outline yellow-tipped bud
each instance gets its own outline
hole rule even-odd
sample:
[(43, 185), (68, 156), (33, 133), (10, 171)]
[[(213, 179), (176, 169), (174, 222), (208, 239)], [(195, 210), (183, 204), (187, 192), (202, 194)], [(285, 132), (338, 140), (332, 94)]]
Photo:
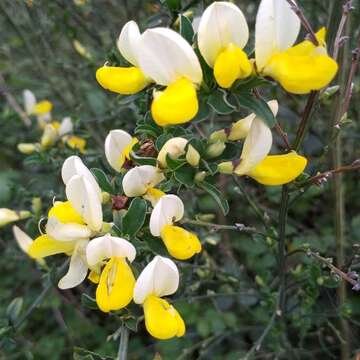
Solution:
[(206, 151), (208, 157), (213, 158), (217, 157), (221, 155), (225, 149), (226, 146), (224, 142), (220, 141), (215, 142), (217, 143), (213, 143), (209, 145)]
[(33, 153), (37, 150), (36, 144), (30, 143), (19, 143), (17, 146), (18, 151), (24, 154), (29, 155)]
[(27, 210), (23, 210), (19, 212), (19, 217), (21, 220), (24, 219), (29, 218), (31, 216), (31, 212)]
[(216, 131), (211, 134), (209, 139), (209, 143), (215, 143), (219, 141), (224, 142), (226, 142), (228, 139), (228, 137), (226, 133), (225, 129), (221, 129), (221, 130)]
[(106, 204), (110, 202), (111, 198), (111, 195), (107, 192), (103, 192), (101, 193), (102, 199), (102, 204)]
[(32, 200), (32, 211), (36, 214), (37, 214), (41, 213), (42, 207), (42, 201), (40, 197), (34, 197)]
[(218, 165), (218, 170), (220, 173), (227, 174), (232, 174), (234, 170), (234, 167), (231, 161), (227, 161), (229, 162), (223, 162), (219, 164)]
[(194, 167), (197, 167), (199, 163), (200, 159), (200, 155), (198, 151), (190, 144), (189, 144), (186, 155), (186, 159), (189, 164)]
[(205, 171), (203, 171), (196, 173), (196, 174), (194, 178), (195, 181), (197, 182), (201, 182), (205, 179), (206, 175), (207, 175)]

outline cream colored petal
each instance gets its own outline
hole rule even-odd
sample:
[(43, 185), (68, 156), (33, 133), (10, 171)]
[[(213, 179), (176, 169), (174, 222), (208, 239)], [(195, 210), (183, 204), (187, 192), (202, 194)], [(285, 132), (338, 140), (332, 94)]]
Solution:
[(167, 258), (159, 256), (155, 256), (153, 260), (144, 268), (136, 282), (134, 290), (134, 302), (138, 304), (142, 304), (148, 295), (153, 294), (159, 297), (170, 295), (177, 291), (179, 283), (179, 272), (174, 262)]
[(46, 226), (46, 233), (52, 238), (59, 241), (75, 241), (89, 239), (91, 235), (91, 231), (86, 225), (82, 225), (74, 223), (61, 223), (57, 218), (52, 216), (48, 220)]
[(17, 243), (21, 249), (24, 253), (27, 253), (29, 248), (33, 241), (33, 239), (29, 236), (22, 230), (17, 226), (14, 225), (12, 228), (15, 239), (17, 242)]
[(254, 167), (262, 160), (266, 157), (266, 155), (270, 152), (272, 144), (272, 134), (270, 129), (260, 118), (256, 117), (255, 118), (252, 123), (249, 133), (246, 138), (244, 144), (242, 152), (240, 159), (240, 164), (236, 167), (235, 172), (238, 175), (244, 175)]
[(186, 40), (173, 30), (166, 28), (155, 28), (146, 30), (141, 37), (139, 47), (138, 58), (140, 66), (145, 75), (152, 79), (158, 84), (167, 86), (182, 77), (187, 78), (196, 84), (202, 83), (202, 70), (198, 59), (193, 49)]
[(122, 184), (125, 195), (129, 197), (141, 196), (145, 194), (147, 190), (155, 186), (159, 183), (165, 178), (162, 172), (157, 168), (153, 166), (149, 165), (144, 165), (142, 166), (137, 166), (128, 171), (124, 177)]
[(20, 218), (19, 214), (13, 210), (5, 208), (0, 208), (0, 227), (7, 225), (9, 223), (19, 220)]
[(175, 159), (185, 154), (185, 148), (188, 142), (188, 140), (184, 138), (179, 137), (175, 137), (170, 139), (164, 144), (159, 153), (157, 159), (163, 168), (167, 167), (166, 160), (166, 156), (168, 153), (171, 158)]
[(224, 48), (230, 44), (233, 44), (243, 49), (247, 43), (249, 36), (249, 29), (244, 15), (240, 9), (233, 3), (220, 1), (212, 3), (204, 12), (201, 18), (198, 30), (198, 43), (201, 54), (210, 67), (213, 67), (216, 59), (219, 54)]
[(137, 56), (139, 42), (140, 38), (140, 33), (138, 25), (135, 21), (128, 21), (122, 29), (117, 42), (117, 46), (119, 51), (124, 58), (134, 66), (139, 67), (138, 60), (138, 54)]
[(68, 183), (72, 176), (76, 175), (80, 175), (85, 176), (92, 185), (98, 195), (99, 199), (101, 199), (101, 190), (95, 178), (87, 167), (83, 163), (80, 157), (74, 155), (69, 157), (64, 161), (61, 172), (62, 178), (65, 185)]
[(78, 244), (73, 253), (71, 257), (69, 268), (67, 274), (60, 279), (58, 286), (61, 289), (67, 289), (75, 287), (85, 280), (88, 272), (88, 265), (84, 256), (86, 247), (87, 241), (85, 241)]
[(23, 91), (23, 97), (25, 112), (29, 115), (32, 113), (34, 108), (36, 104), (36, 98), (34, 94), (29, 90), (27, 89)]
[(71, 118), (72, 117), (64, 117), (62, 121), (60, 127), (58, 131), (60, 137), (61, 136), (62, 136), (72, 132), (73, 130), (73, 124)]
[(86, 255), (89, 266), (93, 267), (94, 266), (100, 263), (104, 260), (113, 257), (118, 257), (127, 258), (131, 263), (135, 258), (136, 254), (136, 250), (134, 246), (128, 241), (122, 238), (116, 237), (111, 236), (109, 233), (104, 236), (100, 237), (91, 240), (87, 246), (86, 251)]
[(122, 130), (111, 130), (107, 136), (105, 142), (105, 153), (107, 160), (113, 169), (117, 171), (121, 171), (121, 166), (119, 166), (119, 159), (123, 151), (132, 141), (132, 137), (126, 132)]
[(67, 197), (71, 204), (75, 209), (82, 217), (90, 229), (94, 231), (99, 231), (102, 226), (102, 212), (101, 201), (99, 198), (97, 191), (87, 177), (83, 175), (74, 175), (66, 185), (66, 193)]
[(292, 46), (295, 42), (300, 30), (300, 21), (298, 17), (292, 9), (286, 0), (262, 0), (260, 4), (256, 18), (255, 35), (255, 53), (257, 69), (261, 71), (267, 62), (270, 56), (275, 52), (284, 50)]
[(153, 236), (160, 236), (161, 230), (163, 226), (168, 224), (172, 224), (177, 221), (181, 220), (184, 215), (184, 205), (182, 201), (178, 196), (174, 195), (166, 195), (161, 198), (155, 206), (151, 214), (149, 223), (150, 231)]

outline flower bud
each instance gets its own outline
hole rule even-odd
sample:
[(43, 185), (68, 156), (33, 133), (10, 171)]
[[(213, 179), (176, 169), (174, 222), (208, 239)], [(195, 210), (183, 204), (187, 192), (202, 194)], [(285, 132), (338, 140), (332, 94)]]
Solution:
[(175, 138), (170, 139), (164, 144), (159, 153), (157, 159), (163, 169), (167, 167), (166, 159), (168, 153), (172, 159), (178, 159), (181, 155), (185, 154), (185, 148), (188, 142), (187, 139), (179, 137), (175, 137)]
[(219, 164), (218, 165), (218, 170), (220, 173), (227, 174), (232, 174), (234, 170), (234, 167), (231, 161), (227, 161), (229, 162), (223, 162)]
[(205, 171), (201, 171), (197, 173), (196, 174), (194, 178), (195, 182), (202, 182), (205, 178), (207, 174)]
[(240, 140), (245, 138), (249, 132), (252, 122), (255, 117), (255, 114), (251, 114), (246, 117), (237, 121), (237, 122), (233, 123), (230, 132), (229, 136), (229, 140), (234, 141)]
[(42, 201), (40, 197), (34, 197), (32, 200), (32, 211), (36, 214), (40, 214), (42, 209)]
[(225, 129), (221, 129), (221, 130), (216, 131), (211, 134), (209, 139), (209, 143), (215, 143), (219, 141), (224, 142), (226, 142), (228, 139), (228, 137), (226, 133)]
[(103, 192), (101, 193), (102, 201), (101, 200), (102, 204), (106, 204), (110, 202), (109, 201), (111, 200), (111, 195), (107, 192)]
[(41, 146), (44, 150), (45, 149), (53, 145), (57, 139), (58, 135), (58, 131), (57, 131), (56, 127), (51, 124), (47, 124), (44, 129), (43, 136), (42, 134), (41, 141)]
[(20, 217), (18, 213), (13, 210), (5, 208), (0, 208), (0, 227), (4, 226), (12, 222), (14, 222), (20, 219)]
[(186, 155), (186, 159), (189, 164), (194, 167), (198, 166), (200, 159), (200, 155), (198, 151), (190, 144), (189, 144)]
[(225, 149), (226, 146), (224, 142), (220, 141), (216, 141), (218, 142), (209, 145), (206, 151), (207, 154), (209, 158), (213, 158), (217, 157), (221, 155)]
[(29, 155), (36, 151), (36, 144), (30, 143), (20, 143), (17, 145), (18, 151), (24, 154)]

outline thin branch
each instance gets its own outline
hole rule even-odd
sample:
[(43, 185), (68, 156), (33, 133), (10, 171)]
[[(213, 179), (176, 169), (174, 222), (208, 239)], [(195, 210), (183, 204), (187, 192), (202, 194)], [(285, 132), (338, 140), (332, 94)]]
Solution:
[(0, 72), (0, 95), (3, 95), (6, 100), (11, 108), (17, 113), (25, 125), (25, 126), (30, 127), (31, 125), (31, 120), (21, 107), (17, 102), (15, 98), (10, 92), (7, 86), (4, 78)]
[(315, 47), (316, 46), (320, 45), (316, 37), (315, 33), (306, 17), (305, 16), (301, 8), (292, 0), (286, 0), (290, 5), (292, 10), (294, 11), (299, 18), (303, 26), (307, 32), (309, 36), (310, 41), (314, 43)]
[(129, 337), (129, 331), (125, 325), (123, 323), (120, 334), (120, 339), (117, 357), (116, 356), (116, 360), (126, 360), (127, 358), (127, 353)]

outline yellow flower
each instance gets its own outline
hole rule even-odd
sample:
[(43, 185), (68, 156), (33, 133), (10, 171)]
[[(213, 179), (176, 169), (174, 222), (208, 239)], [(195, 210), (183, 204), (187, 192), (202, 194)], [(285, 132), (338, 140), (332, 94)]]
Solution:
[(337, 73), (338, 65), (327, 53), (325, 41), (326, 30), (323, 27), (316, 35), (319, 45), (314, 45), (311, 41), (307, 40), (293, 46), (300, 31), (300, 21), (297, 15), (293, 11), (289, 3), (285, 0), (262, 0), (259, 7), (256, 20), (255, 44), (256, 64), (258, 72), (266, 76), (271, 76), (281, 84), (287, 92), (298, 94), (305, 94), (315, 90), (319, 90), (329, 84)]
[(136, 282), (134, 290), (134, 302), (138, 304), (143, 304), (146, 330), (155, 338), (164, 340), (175, 337), (182, 337), (185, 333), (185, 324), (177, 310), (164, 299), (162, 297), (175, 293), (179, 284), (179, 273), (175, 263), (168, 259), (160, 256), (156, 256), (142, 271)]
[(184, 214), (184, 207), (183, 203), (179, 197), (175, 195), (166, 195), (161, 197), (155, 206), (150, 217), (150, 231), (153, 236), (160, 236), (164, 243), (169, 253), (175, 258), (181, 260), (185, 260), (190, 258), (201, 251), (201, 244), (196, 234), (190, 232), (180, 227), (174, 225), (174, 222), (181, 220)]

